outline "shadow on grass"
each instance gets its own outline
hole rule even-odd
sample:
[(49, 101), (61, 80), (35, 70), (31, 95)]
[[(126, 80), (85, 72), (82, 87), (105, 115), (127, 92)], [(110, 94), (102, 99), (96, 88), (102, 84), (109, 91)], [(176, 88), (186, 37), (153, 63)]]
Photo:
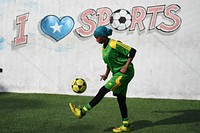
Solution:
[[(167, 118), (154, 122), (147, 120), (142, 120), (136, 121), (131, 123), (131, 130), (134, 131), (149, 127), (151, 127), (161, 125), (167, 125), (178, 124), (191, 123), (196, 122), (200, 122), (200, 110), (182, 110), (178, 111), (156, 111), (153, 113), (180, 113), (182, 114), (171, 117)], [(106, 129), (105, 128), (104, 132), (111, 131), (115, 127), (110, 127)]]
[(19, 98), (19, 95), (16, 95), (11, 93), (1, 92), (0, 95), (0, 107), (2, 110), (0, 112), (8, 110), (19, 111), (19, 110), (28, 109), (42, 108), (44, 107), (44, 103), (40, 100), (34, 98), (28, 97), (23, 97), (23, 93), (21, 96), (21, 93)]

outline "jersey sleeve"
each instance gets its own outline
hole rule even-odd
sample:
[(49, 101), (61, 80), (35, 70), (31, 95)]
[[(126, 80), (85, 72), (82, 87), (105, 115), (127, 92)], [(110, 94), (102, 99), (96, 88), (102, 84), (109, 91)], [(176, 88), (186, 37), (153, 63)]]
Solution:
[(123, 44), (123, 43), (118, 41), (112, 40), (112, 42), (110, 44), (111, 47), (116, 50), (120, 53), (124, 55), (128, 56), (130, 51), (132, 47), (128, 46), (129, 45)]

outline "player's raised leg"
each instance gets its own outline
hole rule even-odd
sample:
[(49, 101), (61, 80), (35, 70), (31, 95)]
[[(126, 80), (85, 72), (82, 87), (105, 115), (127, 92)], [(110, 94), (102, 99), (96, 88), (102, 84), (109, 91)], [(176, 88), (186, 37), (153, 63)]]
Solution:
[(88, 103), (82, 108), (77, 108), (74, 104), (70, 103), (69, 105), (72, 112), (76, 117), (80, 119), (81, 118), (85, 115), (86, 115), (86, 113), (99, 103), (103, 98), (109, 91), (108, 89), (107, 89), (103, 86), (99, 91), (95, 97)]

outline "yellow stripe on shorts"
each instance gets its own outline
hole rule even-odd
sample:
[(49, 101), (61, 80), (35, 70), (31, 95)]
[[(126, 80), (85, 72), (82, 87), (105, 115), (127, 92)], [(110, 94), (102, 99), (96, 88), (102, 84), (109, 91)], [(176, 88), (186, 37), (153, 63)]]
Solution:
[(116, 84), (111, 90), (111, 91), (115, 91), (117, 88), (118, 87), (121, 85), (120, 81), (122, 77), (123, 76), (119, 76), (116, 80), (116, 82), (115, 80)]

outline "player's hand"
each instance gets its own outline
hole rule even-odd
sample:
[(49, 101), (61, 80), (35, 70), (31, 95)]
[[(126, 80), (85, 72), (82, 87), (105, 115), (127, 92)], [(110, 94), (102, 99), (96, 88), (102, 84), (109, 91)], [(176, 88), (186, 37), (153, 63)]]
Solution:
[(120, 72), (122, 73), (126, 73), (127, 69), (128, 68), (124, 67), (122, 68), (121, 68)]
[(106, 74), (100, 75), (100, 78), (101, 76), (100, 81), (104, 80), (105, 81), (107, 79), (108, 75)]

